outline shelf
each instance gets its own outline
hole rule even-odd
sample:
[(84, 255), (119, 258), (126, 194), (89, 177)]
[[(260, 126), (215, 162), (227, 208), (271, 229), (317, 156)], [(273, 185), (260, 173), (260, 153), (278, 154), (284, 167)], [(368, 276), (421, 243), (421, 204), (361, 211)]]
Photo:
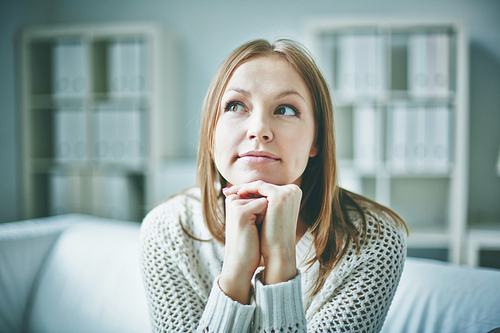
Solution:
[[(416, 179), (425, 179), (429, 178), (432, 179), (447, 178), (451, 178), (452, 176), (452, 172), (451, 174), (452, 166), (445, 168), (451, 171), (444, 172), (436, 172), (416, 171), (412, 172), (392, 171), (387, 171), (387, 174), (390, 174), (392, 178), (397, 178), (401, 179), (405, 178)], [(390, 170), (390, 168), (387, 169)]]
[(383, 106), (398, 103), (404, 103), (421, 106), (432, 105), (455, 104), (455, 93), (451, 91), (444, 96), (440, 97), (430, 96), (427, 97), (423, 96), (413, 96), (409, 91), (403, 90), (389, 90), (381, 93), (381, 96), (361, 96), (350, 98), (346, 98), (340, 91), (332, 91), (332, 95), (334, 99), (336, 107), (350, 107), (362, 105), (376, 105)]
[(445, 229), (433, 228), (426, 229), (418, 229), (414, 230), (410, 229), (410, 235), (407, 241), (407, 246), (410, 248), (448, 248), (451, 243), (451, 237), (449, 231)]
[(400, 179), (407, 178), (411, 179), (416, 178), (424, 179), (429, 178), (433, 179), (436, 178), (449, 178), (453, 177), (453, 166), (450, 162), (450, 164), (443, 173), (443, 171), (422, 170), (418, 171), (403, 171), (399, 170), (395, 171), (391, 170), (391, 166), (382, 163), (371, 170), (361, 169), (357, 168), (353, 159), (339, 159), (337, 162), (340, 170), (347, 170), (350, 174), (362, 177), (375, 177), (398, 178)]
[(443, 250), (448, 259), (456, 263), (463, 262), (467, 224), (468, 116), (468, 53), (464, 27), (460, 21), (419, 19), (353, 18), (332, 17), (324, 19), (313, 20), (308, 24), (310, 47), (328, 81), (335, 103), (335, 126), (340, 185), (366, 196), (392, 209), (406, 221), (412, 233), (408, 241), (409, 246)]
[[(480, 256), (482, 251), (495, 251), (500, 252), (500, 221), (495, 222), (476, 224), (472, 224), (467, 236), (468, 250), (467, 265), (474, 267), (480, 263)], [(499, 262), (497, 256), (497, 265)]]
[(149, 93), (143, 92), (144, 93), (132, 94), (123, 94), (119, 95), (107, 93), (94, 93), (92, 99), (97, 104), (109, 104), (119, 106), (131, 106), (142, 109), (149, 109), (151, 106), (151, 98)]
[(147, 158), (143, 158), (136, 164), (129, 164), (129, 165), (122, 163), (104, 163), (96, 161), (93, 161), (93, 169), (95, 173), (102, 174), (124, 173), (129, 174), (145, 175), (148, 171), (148, 167), (150, 164)]
[(443, 96), (439, 97), (431, 96), (426, 97), (424, 96), (413, 96), (409, 91), (405, 90), (393, 90), (388, 93), (390, 97), (389, 98), (390, 101), (399, 103), (404, 102), (422, 105), (423, 104), (450, 104), (455, 102), (455, 92), (450, 91)]
[(123, 94), (119, 95), (107, 93), (95, 93), (86, 95), (79, 98), (73, 97), (63, 97), (52, 94), (43, 94), (31, 95), (30, 102), (31, 107), (33, 110), (63, 108), (69, 107), (72, 108), (80, 107), (81, 108), (88, 107), (94, 104), (110, 104), (120, 106), (134, 107), (144, 109), (149, 109), (151, 106), (151, 98), (149, 93), (145, 92), (144, 93), (130, 94)]
[[(150, 23), (121, 23), (117, 24), (90, 24), (59, 26), (39, 26), (25, 29), (21, 35), (22, 115), (24, 218), (31, 218), (66, 212), (82, 213), (140, 221), (147, 210), (159, 201), (156, 197), (157, 187), (161, 186), (158, 172), (161, 158), (176, 154), (171, 139), (175, 136), (176, 88), (174, 39), (159, 25)], [(119, 205), (130, 208), (120, 209)]]
[(52, 109), (60, 107), (78, 107), (82, 108), (86, 106), (90, 102), (90, 98), (86, 96), (79, 98), (58, 97), (54, 95), (50, 94), (39, 94), (31, 96), (31, 106), (33, 110), (42, 109)]
[(79, 163), (59, 163), (52, 159), (37, 158), (32, 160), (32, 173), (41, 174), (51, 173), (55, 172), (68, 173), (76, 172), (102, 174), (111, 174), (118, 173), (143, 175), (149, 172), (150, 161), (146, 158), (142, 159), (135, 164), (113, 163), (104, 163), (98, 160), (84, 160)]

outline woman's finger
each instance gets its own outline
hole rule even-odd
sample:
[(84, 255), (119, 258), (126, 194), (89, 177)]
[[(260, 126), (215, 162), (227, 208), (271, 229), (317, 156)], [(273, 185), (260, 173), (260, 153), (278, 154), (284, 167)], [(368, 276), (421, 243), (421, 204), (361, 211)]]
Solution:
[(268, 197), (272, 196), (276, 194), (280, 191), (281, 186), (276, 185), (268, 183), (261, 181), (255, 181), (250, 183), (240, 185), (236, 193), (241, 197), (257, 197), (261, 196), (264, 197)]
[(258, 190), (259, 186), (260, 188), (260, 183), (265, 184), (267, 183), (262, 182), (256, 182), (258, 183), (253, 185), (255, 186), (248, 186), (248, 184), (254, 184), (252, 183), (236, 185), (229, 187), (223, 188), (222, 193), (227, 197), (231, 195), (237, 194), (238, 195), (242, 198), (255, 198), (264, 197), (265, 195), (260, 194)]
[(268, 203), (267, 199), (265, 197), (251, 198), (242, 198), (236, 194), (231, 194), (226, 199), (226, 208), (228, 216), (230, 220), (236, 219), (242, 221), (249, 221), (253, 223), (261, 222), (265, 215)]

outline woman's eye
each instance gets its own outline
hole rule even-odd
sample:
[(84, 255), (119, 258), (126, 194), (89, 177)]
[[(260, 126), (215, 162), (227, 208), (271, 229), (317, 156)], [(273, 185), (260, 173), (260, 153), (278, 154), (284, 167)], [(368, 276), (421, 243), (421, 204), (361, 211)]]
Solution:
[(233, 102), (230, 103), (226, 105), (225, 111), (236, 112), (241, 112), (245, 110), (243, 105), (239, 103)]
[(293, 107), (292, 106), (288, 106), (282, 105), (283, 106), (279, 106), (275, 111), (275, 114), (281, 115), (292, 116), (296, 116), (299, 114), (297, 110)]

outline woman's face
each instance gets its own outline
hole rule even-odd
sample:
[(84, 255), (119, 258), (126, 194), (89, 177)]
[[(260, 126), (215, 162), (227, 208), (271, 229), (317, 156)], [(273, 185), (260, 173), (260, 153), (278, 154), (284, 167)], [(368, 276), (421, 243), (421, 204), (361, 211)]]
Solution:
[(314, 142), (315, 128), (311, 98), (308, 88), (300, 76), (287, 61), (277, 56), (261, 56), (244, 63), (235, 70), (226, 87), (219, 110), (220, 114), (215, 130), (215, 146), (214, 153), (215, 163), (219, 171), (229, 184), (239, 184), (259, 180), (278, 185), (294, 183), (300, 186), (300, 178), (307, 165), (309, 157), (315, 156), (317, 152)]

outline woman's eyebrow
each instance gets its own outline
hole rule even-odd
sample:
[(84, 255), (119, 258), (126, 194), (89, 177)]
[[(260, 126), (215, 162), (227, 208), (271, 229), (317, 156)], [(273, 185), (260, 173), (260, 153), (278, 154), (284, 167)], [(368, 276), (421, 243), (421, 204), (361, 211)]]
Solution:
[(276, 99), (278, 99), (291, 95), (296, 95), (298, 96), (305, 101), (305, 99), (301, 94), (294, 90), (288, 90), (281, 93), (276, 96)]
[[(296, 95), (298, 96), (305, 101), (305, 98), (298, 92), (294, 90), (286, 90), (276, 95), (275, 99), (280, 99), (290, 95)], [(226, 92), (233, 91), (243, 95), (250, 98), (251, 94), (249, 91), (239, 88), (235, 87), (233, 88), (228, 88), (226, 91)]]
[(226, 90), (227, 92), (232, 91), (236, 92), (243, 95), (247, 97), (251, 96), (251, 93), (243, 89), (239, 88), (235, 87), (237, 88), (229, 88)]

